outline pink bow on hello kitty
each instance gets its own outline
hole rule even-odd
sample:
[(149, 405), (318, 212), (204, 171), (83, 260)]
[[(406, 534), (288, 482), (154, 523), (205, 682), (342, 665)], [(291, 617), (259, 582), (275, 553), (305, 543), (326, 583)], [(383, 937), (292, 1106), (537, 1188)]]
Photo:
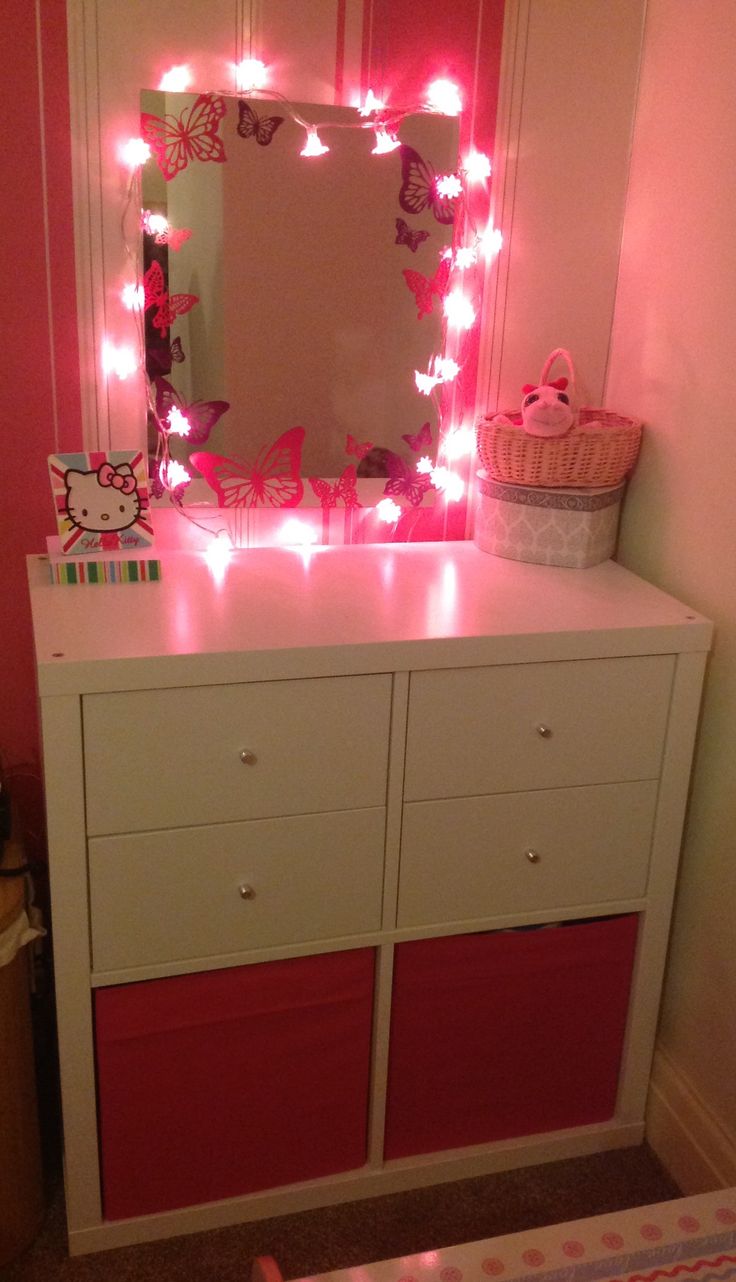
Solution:
[[(125, 494), (132, 494), (136, 488), (135, 476), (131, 473), (124, 474), (108, 462), (104, 462), (98, 470), (98, 480), (100, 485), (104, 487), (111, 486), (120, 490)], [(128, 465), (122, 464), (121, 468)]]

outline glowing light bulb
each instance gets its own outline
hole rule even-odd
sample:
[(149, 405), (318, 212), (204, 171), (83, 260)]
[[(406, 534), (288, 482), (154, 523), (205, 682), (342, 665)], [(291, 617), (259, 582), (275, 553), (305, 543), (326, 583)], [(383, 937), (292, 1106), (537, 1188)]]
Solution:
[(125, 308), (130, 311), (135, 310), (142, 310), (144, 305), (145, 293), (143, 286), (130, 282), (123, 287), (121, 294), (121, 300)]
[(401, 515), (402, 508), (390, 498), (382, 498), (376, 505), (375, 511), (379, 520), (388, 524), (393, 523), (398, 520)]
[(317, 531), (305, 521), (292, 517), (285, 521), (278, 531), (277, 539), (280, 543), (286, 545), (308, 545), (317, 541)]
[(163, 75), (159, 84), (159, 90), (167, 92), (185, 92), (192, 81), (192, 74), (188, 65), (177, 65), (172, 67)]
[(385, 102), (375, 96), (371, 88), (366, 93), (365, 101), (362, 106), (358, 107), (358, 111), (361, 116), (366, 117), (375, 112), (382, 111), (385, 107)]
[(439, 78), (429, 85), (427, 91), (427, 105), (430, 110), (449, 116), (458, 115), (462, 110), (462, 100), (457, 85), (445, 78)]
[(191, 425), (188, 419), (176, 406), (172, 406), (166, 418), (165, 422), (167, 423), (169, 432), (185, 437), (188, 436), (191, 430)]
[(248, 58), (235, 65), (235, 76), (237, 89), (242, 92), (247, 92), (263, 88), (268, 81), (268, 69), (261, 59)]
[(490, 158), (486, 154), (472, 150), (465, 159), (463, 166), (466, 176), (469, 182), (474, 183), (485, 181), (490, 177), (492, 170), (492, 166)]
[(428, 475), (432, 472), (434, 465), (430, 457), (428, 456), (423, 456), (417, 461), (416, 469), (418, 473)]
[(476, 313), (470, 301), (461, 291), (456, 289), (445, 297), (443, 308), (444, 314), (450, 325), (460, 329), (470, 329), (476, 320)]
[(168, 490), (172, 490), (183, 484), (188, 484), (192, 479), (190, 474), (184, 466), (174, 459), (162, 460), (159, 469), (159, 478), (163, 486)]
[(216, 584), (220, 587), (224, 579), (226, 570), (232, 556), (233, 548), (228, 536), (223, 533), (218, 533), (211, 540), (204, 552), (204, 558)]
[(383, 127), (378, 126), (375, 132), (375, 144), (372, 150), (372, 154), (386, 154), (391, 152), (398, 148), (401, 144), (398, 138), (390, 133)]
[(421, 394), (430, 395), (434, 388), (442, 379), (434, 375), (421, 372), (415, 370), (414, 375), (416, 388)]
[(142, 218), (142, 225), (144, 230), (150, 234), (155, 235), (161, 235), (165, 233), (169, 230), (169, 224), (167, 218), (163, 215), (159, 213), (153, 213), (149, 211), (144, 211)]
[(462, 246), (455, 251), (454, 262), (454, 266), (460, 270), (464, 270), (474, 265), (477, 260), (477, 254), (475, 249), (471, 246)]
[(436, 180), (436, 190), (440, 196), (448, 198), (458, 198), (462, 193), (462, 183), (456, 174), (438, 176)]
[(316, 127), (312, 126), (308, 130), (306, 142), (300, 154), (305, 157), (312, 157), (324, 154), (330, 150), (328, 146), (324, 145), (319, 138)]
[(444, 494), (448, 501), (457, 501), (462, 497), (465, 488), (463, 480), (458, 474), (443, 466), (439, 466), (432, 469), (431, 476), (432, 483), (438, 491)]
[(437, 357), (435, 361), (435, 372), (443, 382), (450, 382), (454, 380), (460, 371), (460, 366), (452, 358), (442, 357)]
[(102, 367), (105, 375), (113, 374), (123, 381), (138, 369), (138, 359), (134, 350), (131, 345), (116, 345), (105, 339), (102, 345)]
[(489, 259), (493, 257), (499, 253), (503, 244), (503, 236), (499, 229), (489, 226), (481, 237), (481, 243), (485, 256)]
[(120, 159), (132, 170), (141, 167), (151, 156), (151, 148), (141, 137), (130, 137), (119, 149)]
[(446, 458), (451, 461), (468, 456), (472, 453), (475, 445), (475, 436), (472, 428), (453, 428), (445, 437), (443, 445), (443, 452)]

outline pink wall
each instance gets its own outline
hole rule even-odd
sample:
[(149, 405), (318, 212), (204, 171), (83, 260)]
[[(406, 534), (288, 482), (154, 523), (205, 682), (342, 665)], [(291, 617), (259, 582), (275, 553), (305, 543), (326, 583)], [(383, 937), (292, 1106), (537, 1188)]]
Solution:
[[(31, 632), (24, 563), (26, 553), (43, 550), (53, 524), (45, 457), (52, 452), (82, 448), (76, 323), (65, 0), (4, 0), (5, 54), (1, 87), (3, 119), (18, 123), (5, 134), (3, 157), (5, 198), (0, 216), (0, 251), (5, 290), (2, 505), (2, 531), (6, 562), (0, 621), (4, 672), (0, 734), (0, 757), (14, 779), (14, 789), (29, 833), (39, 829), (38, 737)], [(464, 129), (472, 123), (477, 147), (492, 150), (504, 0), (436, 0), (418, 19), (416, 6), (407, 0), (365, 0), (364, 78), (376, 86), (383, 73), (401, 101), (422, 97), (428, 80), (444, 74), (458, 79), (468, 102), (476, 88), (474, 108), (464, 119)], [(475, 48), (481, 49), (476, 85)], [(448, 535), (462, 538), (463, 529), (447, 530)], [(344, 9), (338, 5), (338, 27)]]
[[(45, 548), (45, 536), (53, 530), (45, 456), (57, 449), (80, 447), (78, 357), (77, 349), (67, 79), (65, 0), (39, 0), (40, 52), (35, 7), (26, 0), (5, 0), (3, 73), (0, 88), (3, 119), (16, 125), (3, 131), (3, 201), (0, 216), (0, 254), (6, 301), (3, 331), (3, 389), (1, 505), (5, 568), (0, 620), (3, 665), (0, 758), (13, 779), (13, 789), (27, 829), (39, 831), (39, 801), (37, 725), (30, 617), (23, 556)], [(40, 79), (43, 83), (44, 111), (40, 109)]]

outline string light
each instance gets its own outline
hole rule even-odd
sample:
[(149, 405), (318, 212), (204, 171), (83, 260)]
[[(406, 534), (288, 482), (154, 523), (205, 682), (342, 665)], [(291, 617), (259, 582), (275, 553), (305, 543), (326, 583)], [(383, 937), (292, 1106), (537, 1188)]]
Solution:
[(447, 459), (453, 461), (471, 455), (475, 446), (475, 434), (471, 428), (453, 428), (446, 434), (443, 444), (443, 453)]
[(394, 523), (400, 518), (402, 510), (400, 506), (394, 502), (391, 498), (382, 498), (376, 505), (375, 511), (379, 520), (388, 524)]
[(188, 65), (178, 65), (172, 67), (163, 75), (159, 84), (159, 90), (166, 92), (185, 92), (189, 87), (192, 82), (192, 74)]
[(445, 78), (439, 78), (429, 85), (427, 91), (427, 106), (431, 111), (450, 116), (457, 116), (462, 110), (462, 100), (457, 85)]
[(366, 117), (374, 113), (385, 110), (385, 103), (374, 94), (372, 89), (368, 89), (363, 105), (358, 107), (358, 112), (361, 116)]
[(317, 132), (316, 126), (308, 126), (307, 138), (304, 146), (300, 154), (305, 157), (315, 157), (326, 153), (330, 150), (329, 147), (322, 143)]
[(435, 375), (421, 372), (415, 370), (414, 375), (416, 387), (419, 393), (429, 396), (437, 384), (441, 382), (441, 378)]
[(183, 437), (187, 437), (191, 430), (191, 424), (185, 415), (179, 410), (177, 406), (172, 406), (166, 419), (168, 430), (172, 433)]
[(451, 382), (456, 378), (460, 371), (460, 367), (454, 359), (445, 357), (437, 357), (435, 363), (435, 369), (443, 382)]
[(120, 156), (123, 163), (132, 170), (140, 168), (151, 156), (151, 148), (141, 137), (130, 137), (120, 148)]
[(123, 288), (121, 292), (121, 300), (124, 307), (129, 311), (138, 310), (142, 310), (144, 305), (145, 293), (143, 286), (129, 282)]
[(173, 490), (180, 486), (191, 482), (191, 476), (187, 469), (176, 460), (170, 458), (162, 460), (159, 469), (159, 480), (166, 490)]
[(113, 374), (122, 381), (135, 373), (139, 365), (135, 350), (128, 344), (116, 345), (108, 340), (104, 340), (102, 346), (102, 368), (106, 376)]
[(486, 257), (490, 259), (499, 253), (502, 247), (503, 241), (503, 236), (499, 229), (494, 228), (490, 225), (480, 238), (480, 242)]
[(457, 501), (464, 495), (465, 487), (463, 480), (458, 474), (443, 466), (432, 467), (430, 475), (432, 482), (436, 489), (442, 493), (448, 501)]
[(282, 524), (278, 532), (278, 539), (281, 544), (293, 546), (308, 545), (314, 543), (317, 538), (317, 531), (306, 522), (295, 517), (291, 517)]
[(417, 461), (416, 469), (419, 474), (430, 475), (434, 467), (434, 464), (429, 456), (423, 456)]
[(459, 329), (470, 329), (476, 320), (476, 313), (470, 301), (459, 289), (455, 289), (445, 297), (443, 307), (445, 317), (450, 325)]
[(162, 235), (169, 231), (169, 223), (166, 217), (159, 213), (153, 213), (146, 210), (142, 216), (142, 226), (145, 231), (152, 235)]
[(401, 146), (399, 139), (381, 126), (377, 126), (375, 132), (375, 144), (372, 149), (372, 153), (377, 155), (390, 153)]
[(463, 167), (467, 180), (472, 183), (479, 183), (485, 181), (490, 177), (492, 170), (492, 166), (490, 158), (484, 153), (473, 151), (466, 156)]
[(437, 176), (436, 183), (436, 190), (441, 197), (453, 199), (459, 197), (462, 193), (462, 183), (456, 174)]
[(246, 93), (264, 88), (268, 79), (268, 69), (261, 59), (247, 58), (234, 66), (237, 90)]
[(471, 246), (462, 246), (456, 250), (454, 258), (454, 265), (460, 270), (465, 270), (473, 266), (477, 260), (477, 254), (475, 248)]

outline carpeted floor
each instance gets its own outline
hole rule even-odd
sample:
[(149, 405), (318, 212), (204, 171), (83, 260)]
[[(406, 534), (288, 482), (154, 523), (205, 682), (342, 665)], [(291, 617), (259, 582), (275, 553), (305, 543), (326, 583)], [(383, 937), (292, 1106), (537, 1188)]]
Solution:
[(58, 1183), (51, 1193), (45, 1225), (33, 1246), (2, 1273), (3, 1282), (173, 1282), (247, 1282), (251, 1259), (258, 1254), (275, 1255), (287, 1279), (383, 1259), (678, 1197), (679, 1191), (645, 1146), (519, 1170), (189, 1236), (70, 1259), (66, 1253), (63, 1199)]

